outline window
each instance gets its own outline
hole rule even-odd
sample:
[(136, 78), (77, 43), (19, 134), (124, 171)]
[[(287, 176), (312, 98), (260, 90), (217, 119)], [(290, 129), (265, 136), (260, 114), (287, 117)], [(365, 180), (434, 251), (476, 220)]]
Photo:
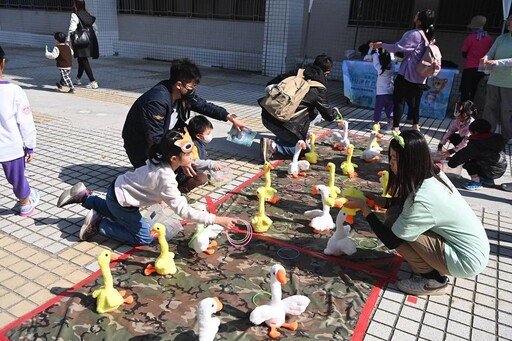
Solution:
[(408, 0), (351, 0), (350, 6), (349, 21), (348, 25), (351, 26), (375, 27), (384, 28), (408, 28), (412, 25), (414, 1)]
[(73, 6), (73, 0), (0, 0), (0, 8), (15, 8), (19, 9), (40, 10), (55, 11), (70, 12)]
[(118, 12), (122, 14), (137, 14), (157, 16), (166, 16), (189, 17), (254, 21), (264, 21), (265, 15), (265, 0), (118, 0)]
[(445, 31), (468, 31), (467, 26), (473, 16), (478, 15), (482, 15), (487, 18), (487, 22), (485, 26), (486, 30), (493, 33), (500, 33), (503, 25), (503, 15), (502, 0), (489, 0), (485, 1), (477, 0), (452, 0), (448, 1), (440, 1), (437, 17), (437, 29)]

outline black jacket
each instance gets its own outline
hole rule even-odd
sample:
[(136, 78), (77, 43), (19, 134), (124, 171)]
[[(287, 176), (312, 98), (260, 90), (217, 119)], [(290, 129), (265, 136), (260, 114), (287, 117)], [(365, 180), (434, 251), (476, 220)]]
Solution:
[(90, 42), (88, 46), (83, 48), (78, 49), (74, 49), (74, 58), (83, 57), (91, 57), (95, 59), (99, 58), (99, 47), (97, 37), (92, 26), (95, 22), (96, 18), (86, 11), (84, 10), (79, 10), (76, 14), (80, 21), (80, 23), (76, 28), (80, 28), (81, 24), (83, 27), (88, 29)]
[[(224, 108), (208, 102), (196, 95), (194, 98), (186, 103), (181, 100), (174, 102), (171, 94), (172, 84), (167, 80), (160, 82), (137, 99), (129, 111), (123, 127), (122, 135), (124, 142), (124, 146), (132, 165), (136, 168), (144, 165), (147, 158), (147, 153), (151, 145), (158, 143), (167, 131), (174, 128), (181, 128), (185, 126), (192, 110), (209, 117), (219, 120), (227, 121), (228, 112)], [(175, 107), (178, 114), (172, 115)]]
[(503, 136), (500, 134), (489, 133), (487, 134), (476, 134), (470, 136), (467, 146), (455, 153), (449, 161), (448, 166), (453, 168), (466, 163), (470, 162), (478, 166), (482, 172), (481, 176), (492, 179), (496, 179), (502, 176), (505, 172), (507, 167), (507, 163), (504, 151), (505, 143)]
[[(311, 87), (307, 94), (298, 106), (297, 111), (307, 108), (305, 112), (285, 122), (280, 121), (272, 116), (264, 109), (262, 111), (262, 119), (272, 122), (275, 125), (282, 126), (296, 136), (298, 140), (306, 140), (307, 133), (309, 129), (310, 123), (317, 115), (315, 110), (327, 121), (332, 121), (337, 117), (337, 112), (334, 108), (329, 106), (327, 99), (327, 92), (326, 88), (315, 87)], [(306, 65), (303, 77), (307, 80), (312, 80), (320, 82), (326, 87), (327, 81), (323, 72), (320, 68), (312, 65)], [(278, 76), (267, 83), (267, 86), (273, 84), (277, 84), (286, 78), (297, 74), (298, 69), (294, 70)]]

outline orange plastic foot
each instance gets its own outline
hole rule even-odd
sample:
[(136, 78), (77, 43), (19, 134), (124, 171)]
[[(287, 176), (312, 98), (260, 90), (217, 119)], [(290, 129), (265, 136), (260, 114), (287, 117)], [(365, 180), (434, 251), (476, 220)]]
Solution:
[(218, 246), (218, 242), (217, 244), (216, 240), (212, 240), (209, 245), (208, 248), (214, 248)]
[(274, 339), (280, 337), (281, 333), (278, 331), (276, 327), (271, 327), (269, 334), (268, 332), (269, 337), (273, 338)]
[(308, 175), (304, 172), (300, 172), (299, 175), (305, 177)]
[(294, 178), (298, 178), (300, 176), (296, 173), (290, 175)]
[(318, 234), (322, 231), (315, 229), (313, 229), (313, 232), (316, 234)]
[(156, 272), (156, 268), (151, 264), (148, 264), (145, 270), (144, 269), (144, 274), (147, 276), (152, 274), (152, 273)]
[(275, 196), (269, 200), (267, 201), (271, 204), (276, 204), (280, 199), (279, 197)]
[(283, 323), (281, 327), (284, 328), (294, 331), (297, 330), (298, 326), (298, 322), (294, 321), (296, 322), (290, 323)]
[(210, 255), (214, 253), (216, 251), (213, 249), (206, 249), (204, 252), (205, 254)]
[(134, 301), (134, 299), (132, 295), (129, 296), (128, 295), (125, 299), (124, 297), (124, 303), (127, 304), (132, 304)]
[(117, 291), (121, 294), (120, 295), (124, 297), (126, 293), (126, 290), (119, 290)]

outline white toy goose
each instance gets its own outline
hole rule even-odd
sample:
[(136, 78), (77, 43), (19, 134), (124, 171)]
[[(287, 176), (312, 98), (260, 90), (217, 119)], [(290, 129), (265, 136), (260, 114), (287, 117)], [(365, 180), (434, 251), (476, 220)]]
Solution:
[(217, 297), (210, 297), (204, 299), (200, 301), (197, 307), (197, 319), (199, 326), (199, 341), (213, 341), (215, 338), (219, 328), (221, 320), (217, 317), (212, 317), (211, 315), (223, 309), (223, 305)]
[[(223, 227), (219, 225), (215, 224), (210, 225), (206, 226), (206, 228), (204, 224), (196, 224), (196, 232), (189, 241), (188, 246), (193, 249), (198, 253), (204, 252), (206, 254), (210, 255), (215, 252), (215, 248), (219, 244), (214, 240), (209, 240), (216, 238), (219, 233), (223, 231)], [(205, 205), (201, 204), (196, 206), (196, 210), (197, 209), (203, 212), (207, 212)]]
[(344, 254), (349, 255), (354, 254), (357, 250), (356, 243), (352, 239), (348, 238), (351, 228), (349, 224), (344, 224), (345, 222), (346, 215), (341, 209), (337, 215), (336, 222), (336, 230), (329, 240), (328, 240), (326, 248), (324, 250), (324, 254), (328, 255), (339, 256)]
[(306, 160), (299, 160), (299, 156), (301, 151), (306, 149), (306, 144), (303, 140), (299, 140), (296, 144), (295, 148), (295, 152), (292, 161), (288, 166), (288, 174), (292, 175), (292, 177), (296, 178), (300, 175), (301, 176), (306, 176), (306, 173), (304, 171), (308, 170), (311, 164)]
[(271, 301), (269, 304), (256, 307), (250, 314), (250, 321), (257, 325), (265, 322), (270, 329), (268, 335), (272, 338), (277, 338), (281, 335), (277, 328), (286, 328), (293, 331), (298, 329), (298, 322), (288, 323), (285, 322), (286, 315), (299, 315), (305, 311), (310, 302), (308, 297), (300, 295), (296, 295), (283, 299), (282, 298), (281, 284), (286, 284), (286, 273), (284, 267), (279, 264), (275, 264), (272, 268), (270, 273), (271, 293)]
[(316, 194), (320, 193), (322, 200), (322, 210), (317, 209), (305, 211), (304, 214), (307, 218), (312, 218), (312, 219), (309, 225), (311, 227), (314, 229), (314, 233), (318, 233), (322, 231), (327, 230), (334, 229), (335, 225), (331, 215), (330, 214), (330, 208), (326, 201), (329, 199), (329, 190), (327, 186), (323, 185), (318, 185), (313, 187), (312, 194)]
[(114, 311), (123, 303), (130, 304), (134, 302), (133, 296), (124, 297), (127, 291), (123, 290), (118, 290), (113, 287), (113, 279), (110, 267), (110, 261), (117, 260), (118, 256), (113, 254), (108, 250), (103, 250), (99, 255), (97, 259), (103, 277), (104, 285), (94, 291), (92, 295), (96, 300), (96, 309), (97, 313), (101, 314)]
[(372, 149), (372, 145), (375, 140), (376, 140), (377, 132), (376, 132), (372, 130), (370, 134), (370, 137), (367, 148), (363, 151), (361, 158), (366, 162), (371, 162), (378, 161), (380, 158), (380, 151)]
[(332, 133), (333, 149), (336, 149), (341, 151), (345, 149), (349, 146), (350, 142), (348, 135), (349, 130), (348, 129), (348, 124), (349, 124), (347, 120), (343, 120), (338, 123), (338, 125), (343, 125), (344, 129), (343, 131), (343, 135), (340, 134), (340, 132), (336, 131)]

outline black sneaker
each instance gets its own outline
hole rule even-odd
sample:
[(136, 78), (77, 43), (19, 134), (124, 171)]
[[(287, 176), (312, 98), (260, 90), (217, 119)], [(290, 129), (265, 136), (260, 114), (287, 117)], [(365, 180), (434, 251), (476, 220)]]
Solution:
[(99, 233), (99, 224), (102, 220), (102, 216), (94, 210), (92, 208), (88, 213), (80, 230), (79, 235), (80, 240), (84, 241), (88, 240)]
[(75, 203), (83, 203), (86, 197), (92, 193), (92, 191), (88, 190), (85, 185), (81, 181), (73, 186), (63, 191), (60, 196), (57, 203), (57, 207), (61, 208), (67, 205)]
[(60, 82), (56, 82), (56, 86), (58, 90), (62, 90), (62, 84), (61, 86)]
[(260, 141), (260, 147), (262, 160), (265, 162), (271, 162), (275, 153), (275, 147), (273, 147), (273, 142), (271, 139), (267, 138), (262, 138)]

